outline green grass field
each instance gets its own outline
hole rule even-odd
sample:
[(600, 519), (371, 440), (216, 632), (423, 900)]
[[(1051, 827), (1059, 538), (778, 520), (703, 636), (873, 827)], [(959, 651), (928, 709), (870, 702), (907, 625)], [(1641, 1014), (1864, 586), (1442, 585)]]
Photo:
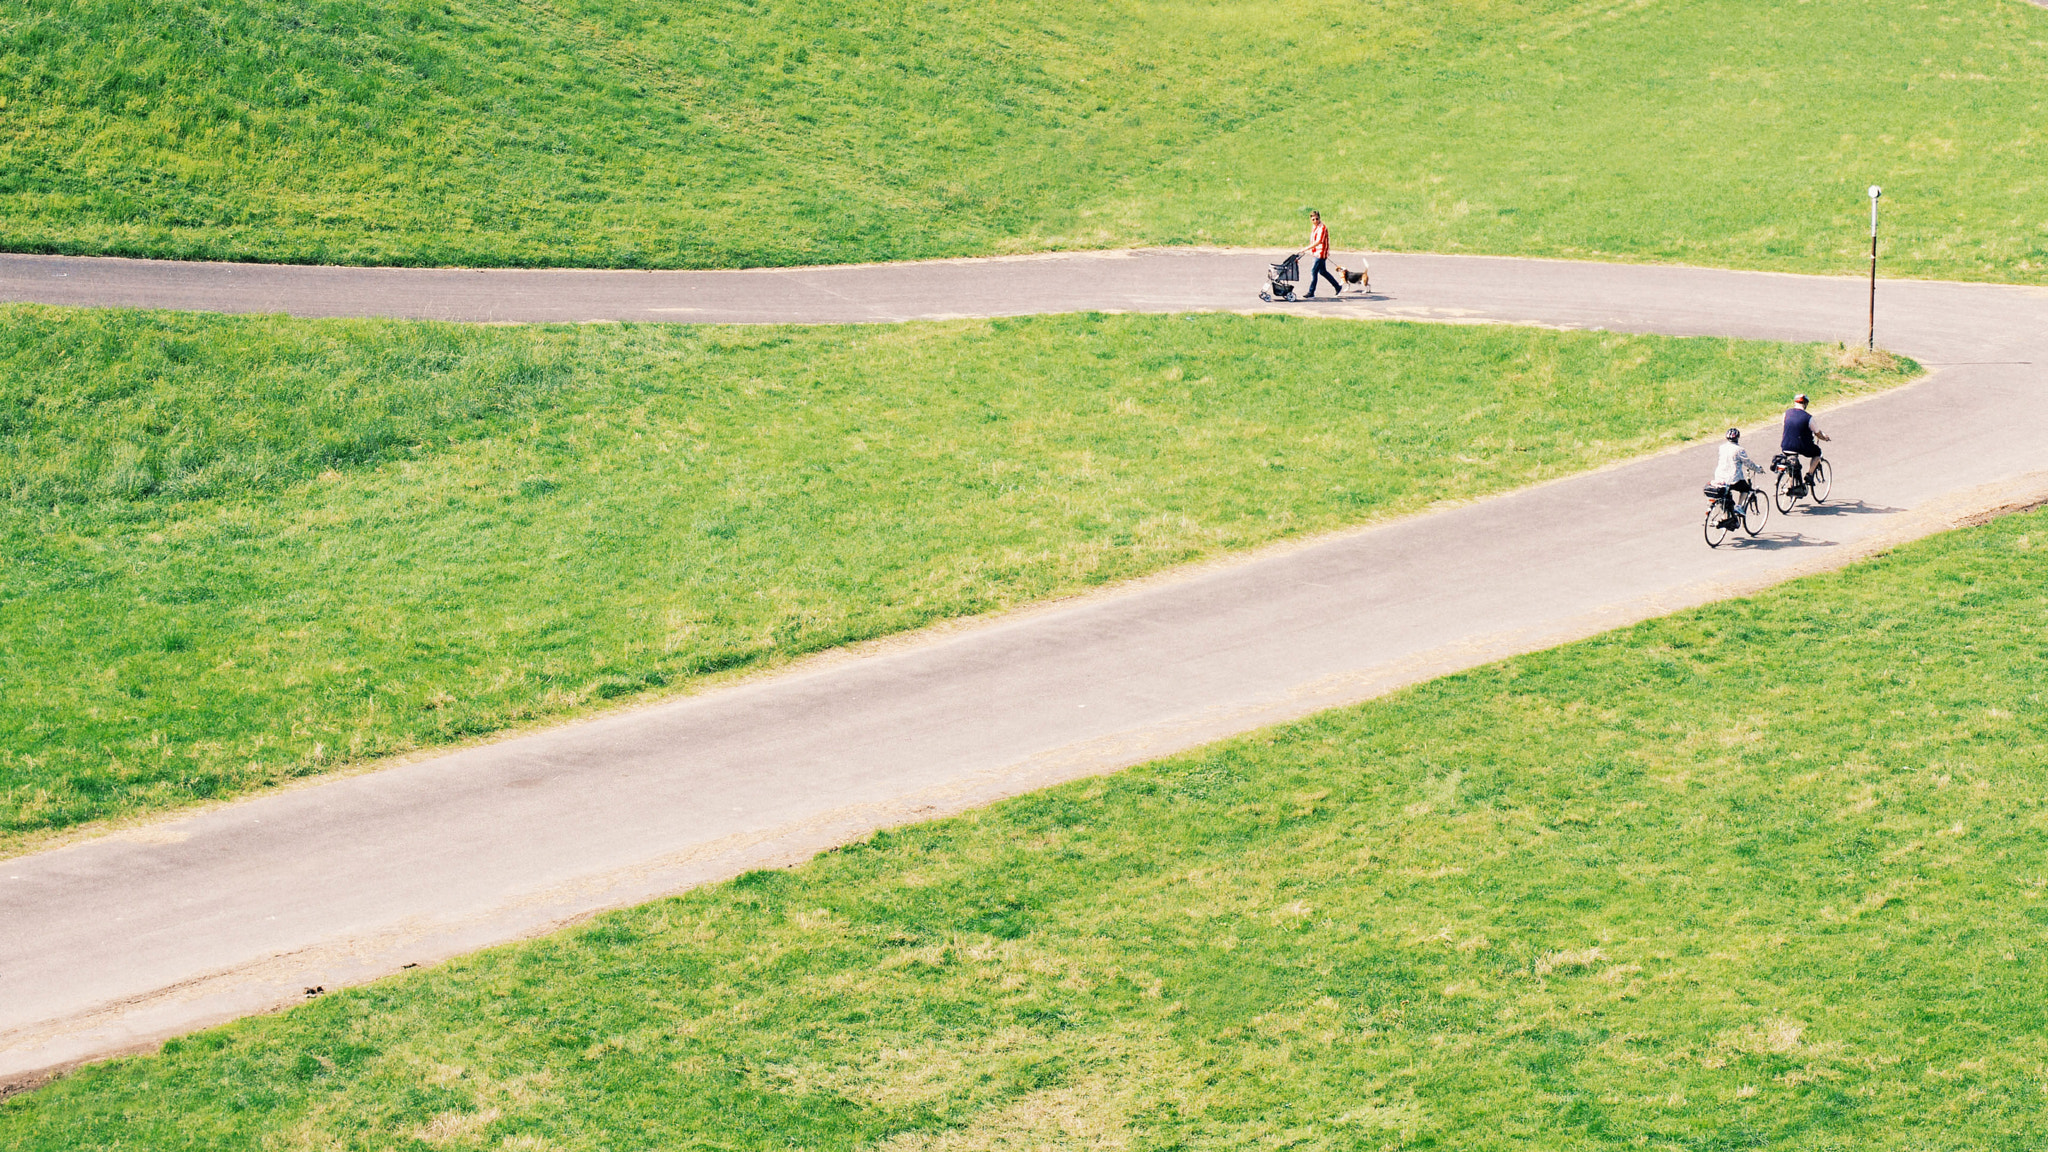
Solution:
[(1846, 373), (1829, 350), (1716, 340), (1228, 316), (1088, 316), (847, 328), (489, 327), (13, 307), (0, 310), (0, 849), (19, 850), (79, 822), (154, 810), (589, 709), (960, 615), (985, 612), (1255, 545), (1513, 487), (1687, 439), (1774, 410), (1796, 389), (1824, 398), (1897, 382), (1915, 367)]
[(1302, 204), (1321, 205), (1342, 248), (1498, 252), (1832, 272), (1861, 269), (1866, 183), (1888, 188), (1889, 271), (1906, 276), (2047, 281), (2048, 12), (2018, 0), (1609, 1), (1481, 0), (1330, 5), (1053, 0), (904, 5), (862, 0), (549, 0), (0, 0), (0, 249), (342, 263), (687, 267), (835, 262), (1133, 244), (1299, 244)]
[(0, 1143), (11, 1149), (817, 1149), (1220, 1148), (1863, 1152), (2033, 1149), (2048, 1144), (2048, 783), (2046, 513), (2032, 513), (1911, 545), (1845, 570), (1426, 684), (1363, 706), (852, 845), (792, 871), (763, 873), (174, 1042), (161, 1055), (113, 1061), (0, 1105)]

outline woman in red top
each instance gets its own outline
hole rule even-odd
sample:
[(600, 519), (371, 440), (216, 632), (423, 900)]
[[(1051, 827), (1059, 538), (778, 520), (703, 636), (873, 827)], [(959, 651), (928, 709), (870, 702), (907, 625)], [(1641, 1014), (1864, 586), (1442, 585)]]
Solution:
[(1318, 277), (1329, 281), (1335, 293), (1341, 295), (1341, 285), (1328, 269), (1327, 262), (1330, 252), (1330, 242), (1328, 232), (1317, 211), (1311, 209), (1310, 214), (1312, 227), (1309, 245), (1302, 250), (1302, 254), (1313, 254), (1314, 262), (1308, 281), (1308, 291), (1303, 298), (1310, 299), (1315, 297), (1318, 286)]

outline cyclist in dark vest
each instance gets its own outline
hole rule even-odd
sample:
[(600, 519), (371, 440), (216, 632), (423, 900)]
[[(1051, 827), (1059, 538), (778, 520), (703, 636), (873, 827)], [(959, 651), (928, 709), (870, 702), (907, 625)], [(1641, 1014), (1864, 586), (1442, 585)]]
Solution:
[(1805, 479), (1812, 474), (1812, 463), (1821, 457), (1822, 451), (1817, 441), (1826, 441), (1830, 438), (1813, 426), (1811, 417), (1807, 409), (1809, 398), (1803, 393), (1795, 397), (1793, 406), (1785, 411), (1780, 451), (1805, 460), (1797, 461), (1805, 466), (1794, 477), (1793, 495), (1804, 495)]

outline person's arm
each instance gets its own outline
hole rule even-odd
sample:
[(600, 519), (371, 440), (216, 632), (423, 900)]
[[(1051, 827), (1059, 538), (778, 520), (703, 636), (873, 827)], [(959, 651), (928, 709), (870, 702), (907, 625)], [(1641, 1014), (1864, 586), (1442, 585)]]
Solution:
[(1817, 428), (1810, 425), (1810, 430), (1817, 441), (1829, 441), (1831, 438)]

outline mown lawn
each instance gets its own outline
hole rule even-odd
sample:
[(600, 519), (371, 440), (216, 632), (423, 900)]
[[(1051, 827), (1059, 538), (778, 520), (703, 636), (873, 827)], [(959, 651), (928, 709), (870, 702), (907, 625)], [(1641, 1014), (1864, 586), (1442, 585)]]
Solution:
[(2023, 1150), (2048, 1145), (2042, 1074), (2048, 1066), (2048, 743), (2047, 514), (2033, 513), (1921, 542), (1851, 568), (1481, 669), (1187, 755), (872, 838), (786, 872), (766, 872), (171, 1043), (162, 1054), (102, 1064), (0, 1107), (0, 1142), (13, 1149), (719, 1149), (1274, 1148), (1334, 1149)]
[(79, 822), (161, 808), (578, 711), (857, 640), (1097, 585), (1195, 559), (1557, 476), (1767, 413), (1800, 389), (1824, 398), (1896, 382), (1913, 368), (1845, 374), (1827, 349), (1737, 342), (1278, 318), (1083, 316), (875, 328), (492, 327), (15, 308), (0, 309), (0, 850)]
[(1635, 259), (1822, 272), (1861, 269), (1867, 183), (1887, 187), (1889, 270), (1903, 275), (2042, 283), (2047, 277), (2048, 12), (2017, 0), (1603, 3), (1545, 0), (1298, 5), (1277, 0), (949, 0), (911, 5), (862, 0), (173, 0), (0, 0), (0, 249), (336, 263), (700, 267), (853, 261), (1133, 244), (1298, 244), (1303, 204), (1320, 205), (1341, 246)]

